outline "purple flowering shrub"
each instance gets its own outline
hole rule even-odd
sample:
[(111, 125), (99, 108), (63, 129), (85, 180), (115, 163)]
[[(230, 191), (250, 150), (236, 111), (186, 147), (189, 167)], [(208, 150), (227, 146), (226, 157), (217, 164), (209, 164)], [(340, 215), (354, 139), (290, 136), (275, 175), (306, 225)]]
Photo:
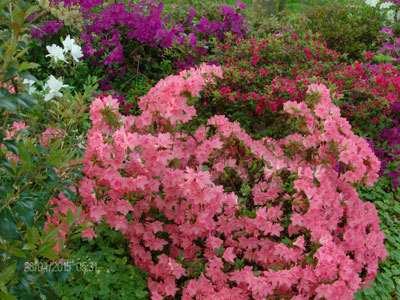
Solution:
[(399, 64), (400, 62), (400, 38), (399, 34), (396, 34), (393, 29), (389, 27), (386, 27), (381, 30), (382, 35), (378, 38), (382, 41), (382, 45), (380, 49), (379, 48), (379, 53), (388, 56), (392, 58), (392, 63)]
[(393, 124), (392, 128), (382, 130), (381, 134), (375, 141), (376, 146), (373, 148), (376, 155), (380, 160), (381, 164), (380, 176), (385, 176), (391, 179), (394, 190), (400, 186), (400, 99), (391, 106), (391, 111), (393, 116)]
[(63, 22), (60, 20), (47, 20), (43, 25), (33, 28), (31, 32), (32, 37), (36, 39), (39, 39), (44, 42), (45, 41), (45, 37), (49, 35), (54, 35), (59, 31), (61, 30), (63, 26)]
[[(202, 61), (202, 57), (207, 55), (208, 41), (214, 38), (221, 40), (225, 37), (225, 33), (231, 31), (243, 36), (247, 31), (247, 22), (239, 12), (245, 6), (239, 1), (237, 10), (224, 5), (217, 11), (217, 17), (213, 19), (203, 18), (196, 18), (196, 11), (193, 7), (183, 23), (171, 21), (163, 15), (163, 2), (152, 0), (125, 3), (121, 1), (105, 4), (103, 0), (85, 0), (81, 1), (73, 0), (64, 1), (58, 0), (53, 0), (54, 3), (64, 2), (65, 7), (79, 2), (84, 19), (84, 30), (81, 35), (84, 42), (83, 51), (86, 61), (93, 67), (93, 71), (102, 78), (99, 83), (103, 91), (121, 89), (117, 81), (123, 83), (123, 88), (129, 89), (132, 84), (137, 81), (137, 77), (145, 77), (150, 80), (158, 80), (168, 75), (175, 70), (193, 66), (197, 63)], [(177, 49), (179, 46), (179, 54), (175, 55), (171, 49)]]
[(245, 17), (246, 7), (242, 2), (236, 1), (236, 9), (226, 5), (221, 6), (213, 1), (207, 0), (196, 2), (193, 8), (187, 1), (178, 0), (169, 10), (167, 16), (169, 20), (175, 23), (182, 24), (184, 28), (184, 33), (188, 38), (186, 43), (179, 44), (179, 51), (174, 51), (173, 55), (176, 67), (182, 69), (193, 66), (198, 63), (208, 60), (206, 56), (210, 54), (209, 50), (215, 47), (217, 41), (221, 41), (226, 39), (226, 33), (230, 32), (239, 37), (246, 35), (248, 30), (248, 24)]

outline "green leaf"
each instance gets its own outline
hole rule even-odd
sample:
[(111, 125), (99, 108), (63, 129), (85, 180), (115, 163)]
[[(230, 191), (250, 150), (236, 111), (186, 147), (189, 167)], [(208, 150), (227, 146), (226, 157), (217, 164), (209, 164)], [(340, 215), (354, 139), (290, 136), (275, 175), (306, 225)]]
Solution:
[(46, 162), (44, 163), (53, 165), (57, 167), (62, 165), (65, 161), (65, 157), (63, 157), (67, 154), (68, 150), (69, 149), (61, 149), (50, 155), (50, 156), (46, 161)]
[(6, 72), (2, 81), (5, 82), (6, 82), (14, 78), (15, 77), (16, 77), (18, 70), (16, 67), (12, 66), (10, 66)]
[[(39, 255), (40, 255), (46, 258), (51, 259), (57, 259), (57, 253), (54, 249), (50, 249), (52, 248), (56, 245), (54, 244), (51, 248), (40, 251), (39, 250)], [(56, 243), (55, 240), (54, 242)]]
[(73, 212), (69, 209), (67, 212), (67, 224), (69, 228), (71, 228), (75, 220)]
[(17, 102), (16, 102), (14, 97), (6, 96), (0, 96), (0, 107), (4, 108), (5, 110), (14, 111), (12, 112), (17, 112), (18, 110)]
[(26, 11), (25, 18), (26, 18), (32, 14), (33, 13), (41, 9), (40, 8), (38, 5), (31, 5), (31, 3), (29, 7)]
[(13, 255), (17, 257), (23, 258), (27, 258), (27, 257), (26, 253), (19, 248), (15, 247), (12, 247), (10, 250)]
[(82, 237), (82, 233), (80, 232), (78, 233), (77, 233), (71, 236), (70, 239), (71, 240), (75, 239), (80, 238)]
[(65, 218), (64, 219), (64, 215), (63, 217), (60, 213), (56, 213), (57, 217), (64, 223), (67, 224), (67, 222)]
[(375, 292), (371, 287), (367, 286), (364, 288), (364, 294), (368, 296), (372, 296), (375, 295)]
[[(32, 226), (31, 228), (28, 227), (26, 231), (27, 233), (27, 241), (34, 246), (36, 244), (37, 244), (40, 238), (39, 232), (38, 231), (36, 227)], [(24, 248), (29, 249), (33, 248), (30, 246), (32, 245), (25, 245)]]
[(18, 238), (20, 237), (16, 223), (16, 221), (9, 208), (4, 208), (0, 213), (1, 226), (0, 227), (0, 235), (2, 235), (9, 239), (13, 239)]
[(139, 146), (135, 146), (135, 148), (134, 148), (137, 152), (142, 153), (142, 151), (140, 147)]
[(52, 239), (58, 234), (59, 230), (57, 227), (53, 227), (49, 232), (45, 233), (45, 235), (43, 239), (43, 245), (45, 245), (46, 244), (48, 240)]
[(30, 243), (25, 244), (22, 249), (25, 250), (34, 250), (36, 249), (36, 245), (34, 243), (28, 242)]
[(18, 299), (14, 296), (10, 294), (0, 293), (0, 299), (3, 300), (16, 300)]
[(1, 0), (0, 3), (0, 11), (4, 9), (10, 2), (10, 0)]
[(30, 141), (29, 140), (26, 144), (26, 145), (35, 155), (40, 156), (40, 154), (38, 150), (34, 144)]
[(23, 72), (22, 71), (30, 69), (39, 67), (39, 64), (31, 62), (23, 62), (19, 67), (19, 72)]
[(29, 111), (31, 111), (33, 108), (38, 102), (34, 97), (28, 94), (22, 93), (20, 93), (15, 95), (19, 104), (23, 107)]
[(52, 154), (59, 148), (62, 142), (62, 139), (58, 139), (52, 143), (50, 147), (49, 152)]
[(20, 73), (19, 76), (20, 77), (24, 79), (32, 80), (36, 82), (39, 80), (27, 71), (24, 71)]
[(0, 285), (4, 285), (8, 283), (12, 278), (15, 272), (16, 268), (16, 263), (14, 263), (4, 268), (0, 276)]
[(19, 142), (18, 145), (18, 153), (22, 160), (28, 167), (29, 168), (31, 167), (32, 163), (31, 155), (30, 154), (24, 146), (22, 142)]
[(1, 144), (4, 144), (7, 148), (9, 150), (12, 152), (14, 153), (12, 154), (18, 155), (18, 149), (17, 144), (15, 140), (5, 140), (1, 142), (3, 143)]
[(22, 25), (25, 19), (25, 14), (21, 9), (19, 6), (15, 6), (12, 12), (12, 20), (18, 24), (18, 25)]
[(22, 198), (17, 201), (17, 202), (15, 206), (15, 210), (18, 215), (18, 219), (19, 219), (25, 223), (29, 228), (32, 227), (35, 214), (35, 209), (34, 204), (30, 198)]

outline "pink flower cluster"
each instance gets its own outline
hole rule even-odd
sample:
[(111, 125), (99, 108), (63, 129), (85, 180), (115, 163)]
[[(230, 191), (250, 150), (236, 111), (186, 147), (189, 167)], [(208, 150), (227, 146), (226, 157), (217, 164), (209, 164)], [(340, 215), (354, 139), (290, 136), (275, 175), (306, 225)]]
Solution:
[[(286, 102), (285, 109), (297, 124), (298, 132), (282, 140), (276, 140), (266, 137), (259, 141), (251, 139), (240, 127), (238, 123), (231, 123), (225, 116), (217, 115), (193, 132), (184, 129), (196, 112), (187, 102), (187, 98), (196, 97), (204, 86), (213, 80), (207, 74), (222, 75), (220, 67), (202, 65), (199, 69), (192, 69), (160, 81), (140, 102), (141, 116), (121, 116), (118, 111), (118, 101), (109, 96), (98, 97), (93, 103), (90, 110), (93, 127), (88, 133), (88, 144), (84, 160), (86, 174), (79, 187), (82, 205), (92, 223), (104, 222), (116, 230), (120, 230), (130, 242), (131, 253), (136, 265), (150, 273), (148, 284), (153, 300), (160, 300), (166, 297), (188, 299), (262, 299), (273, 296), (302, 300), (324, 298), (328, 300), (352, 299), (355, 292), (376, 276), (379, 259), (385, 259), (384, 234), (380, 231), (378, 215), (374, 205), (360, 200), (354, 186), (361, 183), (374, 184), (380, 164), (367, 144), (350, 130), (350, 126), (331, 102), (329, 90), (324, 85), (310, 85), (306, 103)], [(342, 166), (338, 173), (334, 168), (338, 161)]]
[[(52, 207), (53, 215), (46, 213), (47, 222), (45, 224), (45, 228), (47, 232), (51, 230), (51, 226), (54, 227), (59, 228), (59, 235), (61, 236), (56, 238), (57, 243), (54, 248), (57, 252), (62, 250), (63, 246), (67, 240), (67, 236), (69, 236), (74, 233), (74, 226), (77, 226), (79, 224), (84, 224), (89, 221), (88, 216), (82, 212), (77, 216), (78, 207), (71, 201), (61, 192), (60, 192), (57, 198), (54, 198), (50, 200), (49, 204), (56, 207)], [(82, 237), (87, 238), (90, 240), (97, 236), (92, 227), (84, 227), (87, 228), (81, 231)], [(63, 218), (67, 216), (68, 211), (78, 218), (74, 218), (74, 224), (71, 225), (71, 228)], [(69, 186), (70, 189), (75, 192), (76, 188), (73, 186)], [(61, 237), (62, 241), (59, 241)]]
[(53, 139), (57, 139), (61, 138), (64, 134), (61, 129), (54, 129), (50, 127), (49, 127), (42, 133), (42, 137), (40, 138), (39, 143), (44, 147), (50, 147), (51, 142)]
[(3, 140), (10, 140), (14, 138), (20, 130), (25, 130), (29, 129), (29, 125), (28, 127), (24, 122), (20, 121), (18, 122), (14, 121), (10, 129), (12, 130), (6, 130), (6, 138), (5, 136)]

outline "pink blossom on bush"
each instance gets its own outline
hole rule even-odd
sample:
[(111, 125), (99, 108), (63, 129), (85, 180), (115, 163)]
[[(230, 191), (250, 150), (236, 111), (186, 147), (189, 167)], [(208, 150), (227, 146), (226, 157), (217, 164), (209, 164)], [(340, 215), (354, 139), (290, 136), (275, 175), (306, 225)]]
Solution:
[(16, 135), (18, 131), (22, 130), (26, 130), (30, 127), (26, 125), (25, 124), (25, 123), (21, 121), (17, 122), (14, 121), (11, 127), (13, 129), (9, 130), (6, 130), (6, 137), (2, 138), (5, 140), (10, 140)]
[(61, 130), (59, 129), (54, 129), (49, 127), (42, 133), (42, 137), (40, 138), (39, 143), (44, 147), (49, 147), (52, 139), (56, 139), (62, 137), (63, 134)]
[[(148, 286), (154, 300), (176, 296), (179, 290), (182, 299), (264, 299), (270, 296), (304, 299), (323, 297), (328, 300), (339, 299), (352, 299), (356, 290), (375, 278), (379, 260), (387, 257), (383, 243), (384, 235), (379, 228), (379, 220), (374, 205), (360, 200), (354, 186), (362, 184), (372, 185), (377, 177), (379, 162), (365, 142), (351, 132), (349, 125), (331, 101), (329, 89), (322, 85), (311, 85), (305, 103), (285, 102), (284, 109), (297, 120), (297, 132), (281, 140), (276, 140), (266, 137), (260, 140), (253, 140), (241, 129), (238, 123), (232, 123), (224, 116), (217, 115), (209, 119), (206, 126), (200, 126), (192, 133), (185, 131), (196, 111), (187, 101), (197, 96), (205, 85), (214, 83), (209, 73), (222, 77), (220, 67), (203, 65), (198, 69), (191, 69), (161, 81), (138, 103), (143, 113), (137, 117), (124, 117), (118, 113), (118, 101), (101, 95), (92, 104), (90, 112), (93, 126), (88, 133), (88, 144), (84, 160), (86, 177), (80, 183), (79, 192), (89, 220), (94, 223), (103, 221), (116, 230), (120, 230), (130, 243), (132, 257), (137, 265), (149, 273)], [(345, 167), (336, 172), (335, 166), (338, 162)]]

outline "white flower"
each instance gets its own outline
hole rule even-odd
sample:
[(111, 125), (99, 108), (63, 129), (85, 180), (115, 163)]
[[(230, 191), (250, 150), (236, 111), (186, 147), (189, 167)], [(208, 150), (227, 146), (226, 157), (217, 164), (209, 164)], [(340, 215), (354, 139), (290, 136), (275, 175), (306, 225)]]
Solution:
[(54, 58), (55, 62), (59, 61), (57, 60), (65, 61), (64, 50), (64, 49), (54, 44), (51, 46), (46, 46), (46, 48), (49, 53), (46, 57), (51, 56), (49, 57)]
[(48, 89), (50, 89), (49, 93), (45, 96), (45, 101), (49, 101), (51, 99), (55, 96), (57, 96), (62, 97), (63, 95), (60, 91), (60, 89), (64, 87), (68, 87), (68, 85), (63, 84), (63, 82), (59, 80), (58, 80), (52, 75), (50, 75), (44, 87), (44, 89), (50, 88)]
[(389, 2), (385, 2), (380, 5), (380, 9), (385, 9), (390, 7), (394, 4)]
[(370, 6), (375, 7), (376, 7), (376, 6), (379, 1), (380, 0), (366, 0), (365, 3)]
[(389, 10), (386, 15), (386, 19), (390, 22), (394, 22), (395, 12), (393, 10)]
[(23, 83), (23, 86), (24, 84), (26, 89), (28, 93), (29, 94), (34, 94), (32, 93), (36, 92), (36, 88), (32, 85), (36, 82), (34, 80), (24, 79), (22, 83)]
[(68, 35), (64, 41), (62, 43), (64, 47), (64, 50), (67, 51), (71, 51), (73, 46), (75, 45), (75, 40), (70, 38), (70, 35)]
[(74, 60), (77, 62), (79, 61), (79, 57), (80, 59), (83, 55), (81, 47), (75, 44), (73, 44), (71, 50), (71, 54)]

